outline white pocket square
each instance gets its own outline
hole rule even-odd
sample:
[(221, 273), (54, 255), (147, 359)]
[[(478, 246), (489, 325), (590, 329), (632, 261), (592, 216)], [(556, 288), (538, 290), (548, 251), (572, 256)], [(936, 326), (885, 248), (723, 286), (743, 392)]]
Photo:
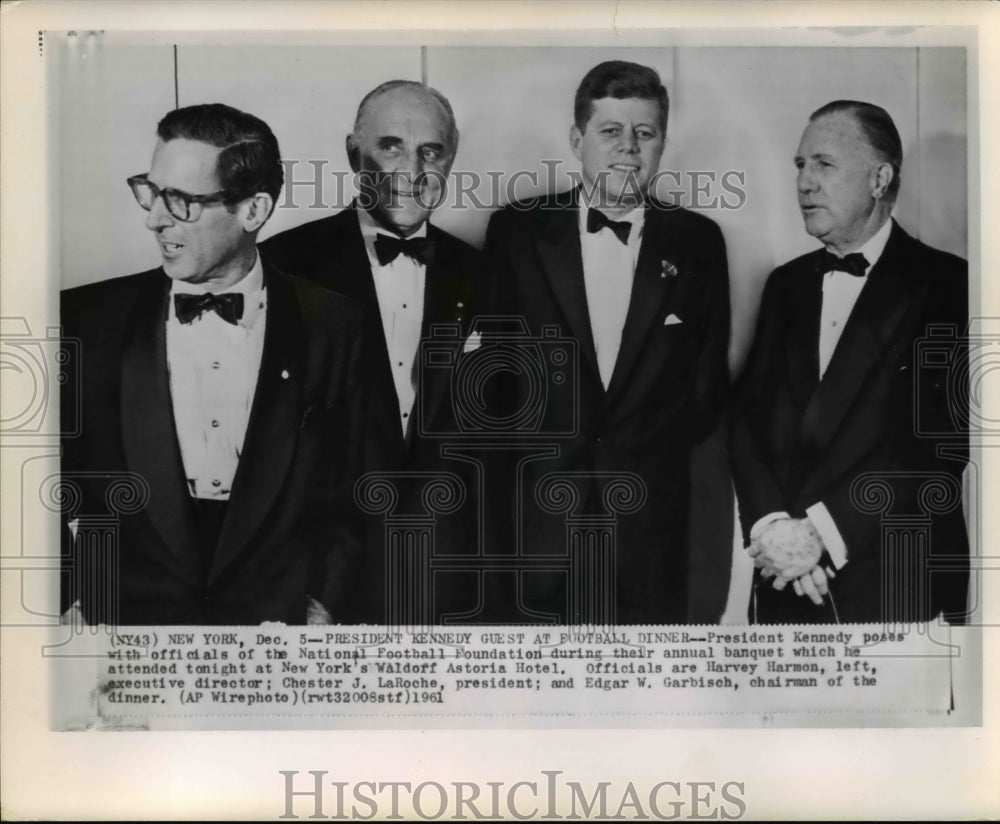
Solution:
[(684, 323), (676, 314), (670, 313), (665, 319), (663, 325), (674, 325)]
[(463, 348), (463, 355), (477, 350), (481, 345), (481, 333), (477, 331), (473, 331), (464, 343)]

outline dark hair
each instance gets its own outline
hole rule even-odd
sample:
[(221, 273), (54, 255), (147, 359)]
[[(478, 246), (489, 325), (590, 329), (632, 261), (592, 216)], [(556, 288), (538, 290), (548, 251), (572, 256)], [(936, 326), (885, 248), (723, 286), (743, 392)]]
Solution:
[(395, 79), (384, 82), (366, 94), (359, 105), (355, 120), (354, 129), (356, 133), (365, 110), (374, 100), (386, 93), (399, 88), (406, 88), (418, 90), (429, 94), (442, 105), (447, 115), (449, 127), (449, 142), (452, 150), (456, 149), (459, 135), (453, 109), (445, 96), (435, 89), (417, 81)]
[(652, 68), (625, 61), (608, 61), (595, 66), (585, 75), (576, 92), (574, 104), (574, 120), (578, 130), (584, 132), (592, 114), (593, 101), (608, 97), (619, 99), (632, 98), (655, 100), (660, 108), (660, 129), (665, 135), (669, 110), (669, 101), (667, 91), (661, 81), (659, 74)]
[(277, 139), (267, 124), (259, 118), (224, 104), (214, 103), (196, 105), (175, 109), (161, 119), (157, 127), (157, 136), (164, 141), (185, 139), (202, 142), (222, 149), (217, 159), (216, 175), (222, 189), (229, 193), (226, 203), (232, 204), (251, 196), (258, 192), (266, 192), (276, 201), (282, 186), (284, 175)]
[(829, 103), (816, 110), (808, 119), (812, 122), (822, 117), (839, 113), (847, 113), (853, 117), (865, 139), (882, 160), (890, 164), (893, 171), (893, 177), (886, 194), (891, 203), (895, 200), (900, 186), (903, 155), (902, 145), (899, 133), (891, 117), (885, 109), (870, 103), (850, 100), (837, 100)]

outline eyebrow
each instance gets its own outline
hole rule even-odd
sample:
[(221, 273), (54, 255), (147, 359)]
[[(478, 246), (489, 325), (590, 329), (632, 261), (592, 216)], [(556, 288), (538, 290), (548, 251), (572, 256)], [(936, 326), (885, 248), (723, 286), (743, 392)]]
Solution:
[[(812, 159), (835, 159), (834, 155), (827, 152), (815, 152), (808, 156)], [(793, 162), (798, 162), (802, 161), (806, 158), (800, 154), (796, 154), (793, 159)]]
[[(614, 126), (623, 127), (624, 124), (620, 121), (614, 120), (605, 120), (601, 121), (598, 121), (596, 128), (600, 129), (606, 126)], [(641, 121), (633, 124), (633, 128), (645, 127), (659, 130), (659, 124), (654, 121)]]
[[(385, 136), (379, 138), (377, 142), (378, 147), (383, 149), (398, 146), (403, 144), (403, 139), (395, 136)], [(433, 150), (443, 152), (447, 150), (446, 144), (434, 141), (431, 141), (420, 144), (417, 148), (421, 149), (425, 149), (429, 148)]]

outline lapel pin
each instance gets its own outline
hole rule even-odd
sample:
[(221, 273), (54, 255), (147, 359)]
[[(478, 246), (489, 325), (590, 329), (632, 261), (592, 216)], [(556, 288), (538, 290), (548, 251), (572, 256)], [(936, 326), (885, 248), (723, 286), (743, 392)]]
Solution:
[(664, 259), (661, 262), (661, 278), (671, 277), (675, 277), (678, 275), (678, 271), (675, 265), (668, 260)]
[(289, 378), (289, 374), (288, 370), (282, 370), (281, 374), (281, 378), (286, 380)]

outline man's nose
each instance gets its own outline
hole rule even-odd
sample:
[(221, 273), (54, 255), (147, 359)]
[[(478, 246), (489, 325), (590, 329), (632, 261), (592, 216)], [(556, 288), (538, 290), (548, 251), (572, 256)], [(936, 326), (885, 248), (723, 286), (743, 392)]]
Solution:
[(419, 151), (405, 153), (399, 160), (399, 162), (394, 170), (396, 174), (400, 175), (408, 184), (412, 184), (424, 170), (424, 164), (423, 159)]
[(798, 169), (797, 178), (797, 187), (799, 192), (806, 193), (815, 190), (816, 186), (815, 176), (805, 167)]
[(639, 147), (638, 138), (632, 130), (625, 129), (622, 133), (622, 137), (620, 142), (620, 146), (623, 151), (631, 154), (637, 152)]
[(147, 216), (145, 223), (146, 228), (153, 231), (173, 225), (175, 220), (166, 207), (162, 196), (157, 195), (152, 204)]

